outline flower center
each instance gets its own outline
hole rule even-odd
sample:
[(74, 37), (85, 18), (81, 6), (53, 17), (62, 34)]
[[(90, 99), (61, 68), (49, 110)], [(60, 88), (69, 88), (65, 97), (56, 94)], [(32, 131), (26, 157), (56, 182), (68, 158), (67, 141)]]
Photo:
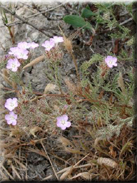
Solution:
[(65, 120), (62, 120), (61, 123), (63, 125), (65, 125)]
[(15, 105), (12, 103), (10, 103), (10, 106), (13, 107)]
[(11, 121), (12, 120), (15, 120), (15, 117), (14, 116), (10, 116)]
[(112, 61), (110, 59), (109, 63), (112, 64)]
[(15, 68), (17, 66), (13, 63), (12, 62), (12, 67)]

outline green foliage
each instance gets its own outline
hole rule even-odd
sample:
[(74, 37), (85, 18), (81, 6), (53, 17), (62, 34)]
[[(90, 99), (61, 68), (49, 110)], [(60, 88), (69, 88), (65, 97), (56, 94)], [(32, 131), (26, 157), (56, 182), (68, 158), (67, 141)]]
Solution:
[(64, 21), (67, 23), (76, 27), (81, 27), (87, 29), (92, 29), (92, 27), (90, 23), (86, 21), (81, 17), (76, 15), (68, 15), (64, 17)]
[(82, 11), (82, 12), (81, 16), (84, 18), (88, 18), (94, 15), (95, 15), (97, 14), (93, 12), (87, 7), (88, 8), (84, 8)]
[(88, 74), (87, 69), (94, 63), (96, 63), (102, 60), (103, 58), (104, 57), (99, 54), (94, 54), (90, 60), (89, 61), (85, 61), (81, 66), (82, 67), (80, 67), (82, 72)]

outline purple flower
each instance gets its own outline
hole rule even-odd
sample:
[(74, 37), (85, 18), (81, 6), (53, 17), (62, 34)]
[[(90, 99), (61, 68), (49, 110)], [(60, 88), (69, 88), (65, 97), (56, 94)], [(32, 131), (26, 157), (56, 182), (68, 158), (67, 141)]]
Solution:
[(16, 125), (17, 123), (17, 115), (12, 111), (13, 112), (8, 112), (10, 113), (5, 115), (5, 120), (6, 118), (7, 124), (9, 124)]
[(9, 54), (12, 55), (16, 56), (17, 53), (19, 48), (17, 47), (14, 47), (10, 48)]
[(27, 50), (19, 49), (18, 50), (18, 51), (16, 55), (17, 58), (20, 59), (27, 59), (28, 57), (28, 51)]
[(117, 66), (117, 58), (116, 57), (108, 56), (105, 58), (105, 61), (108, 67), (111, 68), (114, 66)]
[(63, 37), (55, 36), (52, 38), (50, 39), (52, 40), (56, 43), (63, 42), (64, 41)]
[(13, 55), (19, 59), (27, 59), (28, 57), (28, 51), (26, 49), (22, 49), (18, 47), (12, 47), (14, 48), (10, 48), (10, 50), (9, 54), (12, 55)]
[(57, 117), (57, 126), (61, 128), (62, 130), (66, 130), (65, 129), (70, 127), (71, 126), (71, 122), (68, 121), (68, 116), (67, 115), (63, 115), (59, 117)]
[(37, 43), (33, 42), (29, 43), (28, 44), (29, 48), (32, 48), (33, 49), (39, 46)]
[(46, 48), (44, 49), (48, 51), (55, 46), (55, 42), (52, 40), (48, 41), (46, 41), (41, 45)]
[(6, 100), (5, 107), (6, 108), (10, 111), (11, 111), (18, 106), (18, 103), (17, 98), (13, 98), (13, 99), (10, 98)]
[(18, 43), (17, 47), (21, 49), (25, 50), (29, 48), (29, 43), (25, 42), (22, 42)]
[(16, 72), (19, 66), (20, 66), (20, 62), (15, 58), (14, 59), (10, 59), (8, 60), (6, 68), (12, 70), (14, 72)]

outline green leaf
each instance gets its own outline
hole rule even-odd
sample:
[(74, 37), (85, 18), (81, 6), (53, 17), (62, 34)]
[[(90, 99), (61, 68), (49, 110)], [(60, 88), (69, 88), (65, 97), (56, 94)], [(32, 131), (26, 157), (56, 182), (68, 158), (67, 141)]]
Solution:
[(76, 15), (69, 15), (65, 16), (63, 20), (67, 23), (73, 26), (78, 27), (82, 27), (88, 29), (92, 29), (92, 27), (90, 23), (86, 21), (81, 17)]
[(81, 15), (83, 18), (88, 18), (94, 15), (97, 15), (94, 13), (90, 10), (86, 8), (84, 8)]

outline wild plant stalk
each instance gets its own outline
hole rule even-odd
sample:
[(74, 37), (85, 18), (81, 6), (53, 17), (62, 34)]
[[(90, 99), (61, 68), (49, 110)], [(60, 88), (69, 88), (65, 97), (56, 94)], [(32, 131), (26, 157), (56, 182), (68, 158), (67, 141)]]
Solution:
[(70, 55), (71, 54), (73, 62), (74, 63), (77, 76), (78, 81), (80, 84), (80, 76), (78, 70), (77, 62), (75, 57), (73, 53), (71, 51)]
[(68, 37), (67, 39), (60, 27), (59, 28), (62, 34), (64, 39), (64, 43), (65, 47), (68, 52), (72, 57), (73, 62), (75, 67), (76, 72), (78, 81), (80, 85), (80, 76), (78, 70), (77, 62), (75, 57), (73, 53), (72, 43), (70, 39), (69, 41)]
[(2, 12), (1, 10), (2, 20), (3, 18), (3, 23), (8, 29), (11, 39), (13, 44), (15, 44), (14, 34), (13, 33), (11, 29), (13, 28), (10, 26), (6, 26), (7, 23), (8, 25), (8, 19), (4, 10)]
[(55, 63), (54, 66), (54, 72), (56, 80), (56, 82), (58, 86), (61, 93), (62, 95), (63, 93), (63, 92), (61, 88), (61, 76), (60, 78), (61, 74), (60, 76), (59, 71), (57, 63)]

